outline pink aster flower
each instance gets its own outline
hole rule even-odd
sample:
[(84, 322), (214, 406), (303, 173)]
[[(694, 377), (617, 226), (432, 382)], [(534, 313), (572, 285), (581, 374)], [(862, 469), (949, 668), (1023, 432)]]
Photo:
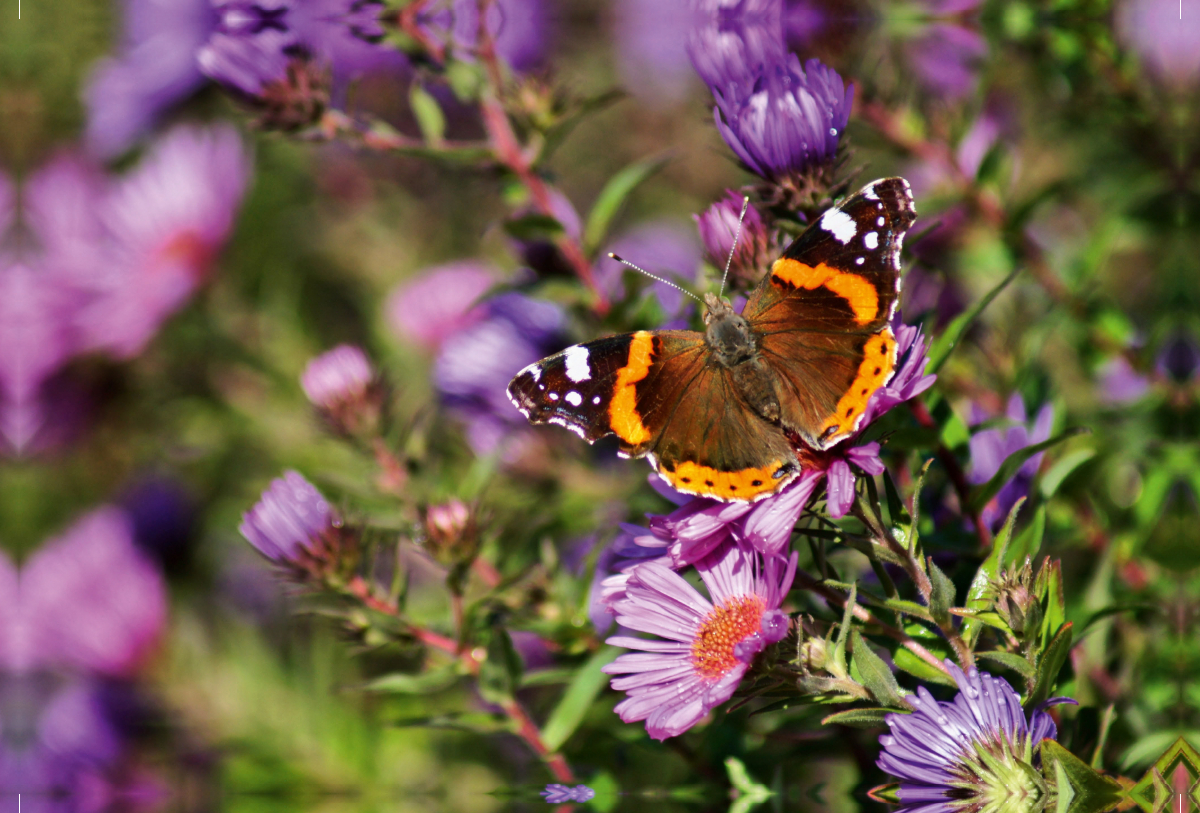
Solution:
[(314, 358), (307, 365), (301, 377), (301, 386), (310, 402), (319, 407), (329, 409), (346, 400), (362, 397), (374, 378), (374, 371), (364, 352), (360, 348), (349, 345), (341, 345)]
[(629, 629), (650, 633), (659, 638), (611, 637), (608, 644), (641, 651), (623, 655), (603, 669), (614, 676), (611, 687), (629, 696), (614, 708), (625, 723), (645, 720), (648, 734), (660, 740), (683, 733), (731, 697), (758, 651), (785, 638), (790, 622), (780, 607), (792, 583), (798, 558), (763, 557), (747, 546), (730, 544), (701, 559), (696, 566), (710, 596), (711, 602), (674, 571), (657, 562), (644, 563), (632, 569), (624, 598), (613, 604), (618, 624)]
[(486, 309), (478, 304), (487, 291), (499, 281), (499, 272), (488, 265), (474, 261), (460, 261), (426, 269), (419, 277), (400, 284), (388, 295), (385, 310), (388, 322), (398, 336), (428, 349), (437, 349), (446, 339), (486, 317)]
[(299, 473), (288, 470), (282, 478), (274, 479), (257, 504), (243, 516), (239, 531), (264, 556), (278, 563), (291, 563), (317, 552), (322, 546), (322, 538), (332, 531), (340, 522), (336, 513), (321, 493)]

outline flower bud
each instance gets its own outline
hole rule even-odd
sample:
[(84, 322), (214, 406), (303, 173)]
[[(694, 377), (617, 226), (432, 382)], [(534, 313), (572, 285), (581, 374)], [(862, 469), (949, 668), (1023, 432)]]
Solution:
[(263, 555), (274, 562), (297, 571), (297, 575), (308, 576), (333, 573), (341, 568), (343, 553), (350, 550), (349, 537), (342, 531), (340, 518), (316, 488), (297, 472), (288, 470), (283, 477), (273, 481), (258, 503), (244, 515), (239, 531)]
[[(761, 215), (753, 205), (747, 205), (745, 216), (741, 217), (742, 208), (745, 203), (743, 196), (732, 190), (727, 190), (727, 195), (710, 206), (704, 213), (694, 216), (707, 259), (715, 267), (723, 270), (728, 262), (731, 287), (745, 289), (752, 287), (764, 274), (771, 260), (770, 239), (767, 227)], [(741, 221), (740, 235), (738, 229), (740, 217)]]
[(360, 348), (349, 345), (341, 345), (309, 361), (301, 378), (301, 385), (306, 395), (321, 417), (335, 433), (347, 436), (377, 433), (381, 421), (384, 397), (383, 387), (365, 354)]
[(443, 503), (425, 508), (423, 520), (426, 550), (441, 564), (450, 566), (467, 562), (474, 558), (478, 548), (478, 533), (476, 521), (470, 509), (456, 498)]

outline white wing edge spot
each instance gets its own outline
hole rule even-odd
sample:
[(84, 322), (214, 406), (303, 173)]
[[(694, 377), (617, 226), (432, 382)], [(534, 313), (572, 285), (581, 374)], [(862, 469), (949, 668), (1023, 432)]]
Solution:
[(864, 243), (867, 249), (872, 250), (876, 249), (878, 246), (878, 234), (874, 230), (864, 235)]
[(582, 398), (578, 392), (570, 391), (565, 395), (565, 401), (572, 406), (577, 407), (582, 404)]
[(841, 209), (834, 208), (827, 211), (820, 220), (821, 227), (832, 234), (841, 244), (847, 244), (855, 235), (857, 230), (853, 219)]

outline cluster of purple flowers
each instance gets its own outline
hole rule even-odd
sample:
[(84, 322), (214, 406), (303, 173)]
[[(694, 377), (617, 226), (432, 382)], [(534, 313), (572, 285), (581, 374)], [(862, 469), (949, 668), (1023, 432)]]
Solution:
[[(53, 442), (53, 419), (71, 399), (55, 398), (51, 378), (73, 357), (93, 352), (124, 360), (139, 354), (168, 317), (183, 306), (205, 280), (216, 256), (229, 236), (250, 174), (250, 159), (239, 135), (231, 126), (200, 128), (183, 126), (168, 133), (152, 147), (134, 169), (123, 175), (109, 175), (89, 159), (73, 154), (60, 155), (23, 182), (19, 200), (0, 172), (0, 229), (24, 228), (34, 240), (10, 241), (15, 248), (0, 252), (0, 439), (6, 449), (19, 453)], [(20, 223), (12, 212), (21, 211)]]
[(132, 519), (119, 508), (102, 507), (81, 518), (58, 538), (47, 541), (18, 569), (0, 552), (0, 693), (7, 714), (0, 730), (0, 792), (67, 798), (72, 809), (82, 809), (100, 798), (119, 799), (156, 792), (154, 783), (129, 771), (128, 720), (121, 718), (135, 689), (133, 682), (157, 648), (167, 620), (166, 587), (160, 571), (137, 549)]

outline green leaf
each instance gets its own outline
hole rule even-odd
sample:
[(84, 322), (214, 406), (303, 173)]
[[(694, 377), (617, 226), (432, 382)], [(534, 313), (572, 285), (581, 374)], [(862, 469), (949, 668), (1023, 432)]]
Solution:
[(512, 643), (510, 636), (503, 628), (495, 627), (491, 632), (486, 658), (481, 665), (478, 685), (481, 696), (490, 703), (501, 704), (512, 699), (514, 692), (519, 684), (522, 671), (521, 660)]
[(1039, 661), (1036, 684), (1022, 705), (1027, 712), (1048, 698), (1057, 680), (1058, 675), (1070, 652), (1073, 636), (1071, 623), (1064, 624), (1046, 648)]
[(1087, 448), (1083, 449), (1077, 449), (1066, 454), (1052, 465), (1048, 471), (1041, 478), (1040, 488), (1043, 498), (1048, 499), (1053, 496), (1066, 478), (1078, 468), (1096, 455), (1096, 449)]
[[(1068, 800), (1063, 813), (1101, 813), (1118, 805), (1123, 796), (1121, 785), (1114, 780), (1104, 776), (1071, 753), (1055, 740), (1047, 739), (1042, 741), (1040, 751), (1043, 767), (1043, 773), (1047, 781), (1055, 784), (1059, 798)], [(1069, 786), (1069, 791), (1062, 786), (1064, 780)]]
[(934, 667), (905, 648), (899, 647), (893, 655), (893, 661), (898, 668), (924, 681), (933, 682), (952, 687), (957, 687), (955, 681), (943, 671)]
[(608, 813), (616, 807), (620, 800), (619, 794), (620, 790), (615, 778), (608, 772), (602, 771), (589, 779), (587, 785), (594, 791), (595, 795), (590, 803), (591, 807), (601, 813)]
[(1038, 671), (1025, 658), (1015, 653), (997, 651), (975, 652), (976, 658), (989, 660), (1016, 671), (1025, 678), (1033, 679)]
[(548, 215), (536, 213), (531, 213), (504, 222), (504, 229), (506, 233), (518, 240), (529, 242), (536, 240), (553, 240), (564, 232), (562, 224), (555, 218)]
[(933, 342), (928, 355), (926, 374), (936, 374), (968, 330), (983, 311), (1015, 278), (1020, 271), (1019, 267), (1009, 273), (1003, 280), (967, 311), (955, 318), (941, 335)]
[(729, 813), (746, 813), (758, 805), (774, 796), (774, 791), (752, 779), (742, 762), (734, 757), (727, 757), (725, 763), (733, 790), (734, 801), (729, 808)]
[(584, 247), (588, 257), (592, 256), (605, 240), (614, 218), (629, 195), (642, 183), (663, 168), (669, 161), (667, 155), (632, 163), (620, 171), (609, 180), (598, 197), (588, 217), (584, 230)]
[(908, 709), (900, 711), (894, 708), (877, 708), (869, 707), (848, 710), (834, 713), (825, 717), (821, 721), (823, 725), (839, 724), (857, 728), (872, 728), (881, 726), (886, 724), (885, 715), (899, 713), (911, 713)]
[(956, 596), (955, 586), (948, 576), (934, 563), (933, 559), (929, 556), (927, 563), (932, 589), (930, 597), (930, 612), (935, 622), (942, 627), (948, 627), (951, 623), (950, 607), (954, 604)]
[(1079, 427), (1064, 431), (1058, 435), (1043, 442), (1023, 448), (1008, 456), (995, 475), (985, 484), (979, 488), (971, 498), (971, 508), (976, 511), (982, 510), (1016, 474), (1025, 462), (1036, 455), (1074, 436), (1090, 433), (1090, 429)]
[(933, 618), (928, 609), (924, 606), (912, 601), (900, 599), (885, 599), (878, 603), (888, 609), (920, 618), (924, 620), (932, 622)]
[(560, 146), (567, 136), (587, 115), (600, 110), (624, 98), (628, 94), (622, 89), (607, 89), (575, 103), (567, 114), (545, 129), (543, 136), (543, 146), (540, 152), (539, 162), (544, 161)]
[(592, 703), (608, 682), (609, 676), (600, 670), (620, 654), (621, 650), (615, 647), (604, 646), (591, 656), (581, 668), (551, 713), (542, 731), (543, 743), (553, 752), (558, 751), (568, 740), (582, 722)]
[[(987, 559), (980, 566), (975, 575), (969, 588), (964, 606), (968, 609), (979, 611), (986, 610), (991, 604), (984, 596), (989, 586), (998, 578), (1000, 570), (1005, 560), (1007, 549), (1017, 515), (1025, 500), (1022, 496), (1013, 506), (1002, 530), (995, 538)], [(969, 648), (973, 646), (982, 630), (981, 622), (975, 619), (966, 618), (959, 633)]]
[(460, 678), (456, 665), (452, 664), (444, 667), (417, 674), (391, 674), (382, 676), (367, 683), (364, 687), (365, 691), (384, 693), (411, 694), (427, 694), (437, 692), (450, 687)]
[(1035, 582), (1035, 592), (1041, 599), (1043, 618), (1041, 633), (1043, 642), (1049, 641), (1052, 635), (1056, 635), (1065, 621), (1065, 606), (1060, 561), (1046, 558)]
[(1029, 525), (1023, 530), (1014, 543), (1010, 544), (1009, 550), (1005, 558), (1008, 566), (1021, 566), (1028, 557), (1031, 561), (1038, 553), (1045, 533), (1047, 514), (1045, 505), (1040, 505)]
[(858, 630), (854, 630), (851, 637), (852, 643), (852, 666), (857, 670), (860, 683), (868, 690), (880, 704), (893, 708), (908, 708), (894, 674), (886, 664), (865, 642)]
[(890, 522), (893, 526), (911, 524), (912, 519), (902, 500), (889, 472), (885, 469), (883, 476)]
[(853, 617), (853, 611), (857, 597), (857, 583), (851, 583), (849, 593), (845, 604), (843, 617), (830, 658), (829, 671), (839, 677), (845, 677), (847, 673), (845, 655), (846, 645), (851, 629)]
[(431, 147), (438, 147), (443, 145), (446, 121), (442, 110), (436, 99), (418, 83), (414, 82), (410, 87), (409, 100), (411, 108), (425, 142)]

